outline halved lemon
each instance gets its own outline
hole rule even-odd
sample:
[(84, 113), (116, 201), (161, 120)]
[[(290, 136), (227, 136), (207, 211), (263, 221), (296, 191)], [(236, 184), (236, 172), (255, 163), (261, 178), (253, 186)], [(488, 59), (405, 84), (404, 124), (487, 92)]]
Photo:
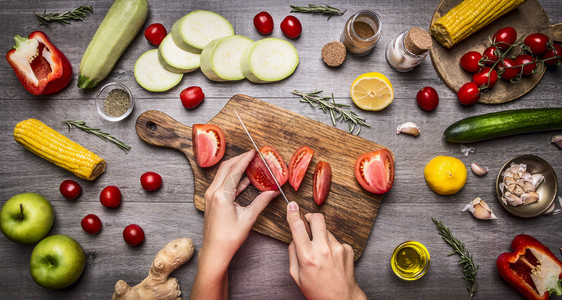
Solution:
[(378, 111), (383, 109), (389, 105), (394, 99), (394, 94), (392, 85), (386, 76), (377, 72), (369, 72), (361, 75), (354, 80), (351, 86), (350, 94), (353, 101), (360, 109), (367, 110)]

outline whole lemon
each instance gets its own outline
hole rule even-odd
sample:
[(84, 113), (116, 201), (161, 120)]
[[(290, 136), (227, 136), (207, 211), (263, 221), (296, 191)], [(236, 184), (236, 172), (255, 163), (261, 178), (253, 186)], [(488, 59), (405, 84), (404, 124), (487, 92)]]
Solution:
[(437, 156), (430, 161), (425, 167), (424, 174), (425, 179), (431, 189), (435, 192), (441, 195), (451, 195), (456, 193), (464, 187), (467, 177), (467, 171), (465, 165), (458, 158), (447, 156)]

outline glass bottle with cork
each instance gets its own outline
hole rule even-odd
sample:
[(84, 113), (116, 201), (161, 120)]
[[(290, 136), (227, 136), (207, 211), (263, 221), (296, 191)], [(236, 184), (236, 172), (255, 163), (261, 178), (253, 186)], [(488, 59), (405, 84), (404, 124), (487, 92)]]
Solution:
[(428, 53), (432, 43), (430, 34), (426, 31), (417, 27), (412, 27), (412, 28), (399, 34), (399, 35), (388, 44), (386, 51), (386, 59), (389, 65), (398, 72), (405, 72), (410, 71), (420, 64), (424, 60)]
[(340, 40), (346, 47), (348, 52), (349, 52), (353, 55), (360, 56), (368, 54), (375, 46), (379, 39), (381, 34), (381, 25), (380, 20), (377, 14), (370, 10), (361, 10), (349, 18), (346, 23)]

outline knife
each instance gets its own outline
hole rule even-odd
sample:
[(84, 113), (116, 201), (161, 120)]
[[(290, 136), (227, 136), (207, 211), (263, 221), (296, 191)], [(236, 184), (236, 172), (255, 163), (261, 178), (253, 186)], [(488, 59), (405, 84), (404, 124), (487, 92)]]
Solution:
[[(234, 108), (234, 111), (242, 126), (253, 145), (259, 156), (265, 165), (267, 170), (273, 179), (280, 192), (287, 204), (289, 204), (289, 202), (279, 183), (274, 175), (267, 162), (252, 137), (240, 116)], [(301, 210), (299, 208), (299, 213), (300, 217), (304, 224), (307, 232), (310, 239), (312, 239), (312, 235), (309, 223), (308, 223)]]

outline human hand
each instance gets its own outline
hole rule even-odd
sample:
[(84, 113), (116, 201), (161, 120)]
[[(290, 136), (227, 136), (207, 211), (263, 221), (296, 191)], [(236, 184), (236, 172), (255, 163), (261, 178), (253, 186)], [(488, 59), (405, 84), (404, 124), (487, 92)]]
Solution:
[(304, 223), (300, 218), (298, 205), (292, 201), (287, 207), (287, 219), (294, 239), (289, 246), (290, 274), (307, 299), (368, 299), (355, 280), (354, 270), (354, 251), (348, 244), (340, 244), (327, 228), (323, 215), (318, 213), (304, 215), (310, 224), (313, 239), (311, 241), (305, 229)]

